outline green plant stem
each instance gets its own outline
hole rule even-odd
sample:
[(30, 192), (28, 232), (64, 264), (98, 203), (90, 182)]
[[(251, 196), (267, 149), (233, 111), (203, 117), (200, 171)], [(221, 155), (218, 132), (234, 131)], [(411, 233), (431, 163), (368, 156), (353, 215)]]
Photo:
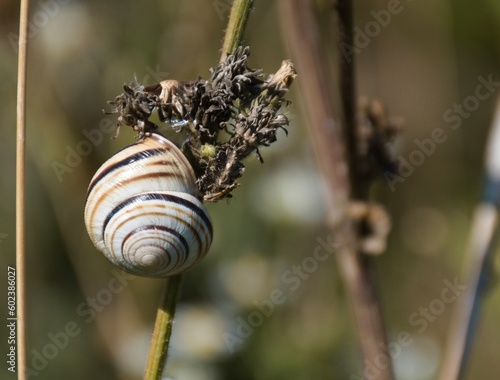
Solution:
[(254, 0), (234, 0), (231, 11), (221, 52), (220, 62), (223, 62), (227, 56), (233, 53), (241, 43), (248, 18), (253, 7)]
[[(179, 284), (181, 279), (181, 275), (177, 275), (168, 278), (165, 285), (160, 306), (158, 309), (146, 367), (144, 380), (157, 380), (161, 379), (168, 354), (169, 343), (179, 290)], [(232, 7), (221, 53), (220, 62), (224, 61), (228, 55), (233, 53), (241, 43), (249, 15), (253, 6), (253, 0), (235, 0)]]
[(146, 367), (144, 378), (146, 380), (158, 380), (162, 378), (162, 373), (166, 362), (174, 317), (175, 313), (180, 284), (182, 275), (178, 274), (167, 278), (160, 305), (158, 309)]

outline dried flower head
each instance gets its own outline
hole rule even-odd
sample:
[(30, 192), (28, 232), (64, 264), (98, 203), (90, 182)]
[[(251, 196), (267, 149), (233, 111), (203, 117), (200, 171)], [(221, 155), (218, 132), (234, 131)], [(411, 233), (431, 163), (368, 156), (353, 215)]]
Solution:
[(200, 77), (193, 81), (181, 82), (174, 80), (167, 80), (155, 85), (146, 87), (134, 82), (124, 85), (124, 92), (109, 103), (113, 106), (111, 113), (118, 113), (118, 129), (123, 125), (128, 125), (138, 132), (138, 138), (142, 138), (158, 129), (157, 125), (148, 119), (157, 110), (160, 121), (169, 123), (175, 129), (185, 132), (186, 138), (182, 148), (192, 163), (198, 178), (197, 183), (205, 201), (216, 201), (230, 196), (230, 192), (239, 185), (237, 181), (244, 171), (243, 159), (253, 152), (257, 153), (258, 159), (263, 162), (258, 147), (267, 146), (276, 141), (278, 128), (285, 131), (289, 121), (285, 114), (279, 113), (281, 106), (289, 103), (284, 97), (297, 73), (291, 61), (284, 61), (277, 72), (265, 79), (260, 70), (248, 68), (249, 47), (239, 47), (234, 55), (229, 55), (226, 60), (210, 70), (211, 76), (206, 80)]
[(403, 123), (402, 119), (388, 116), (386, 108), (382, 102), (376, 99), (370, 100), (363, 98), (360, 101), (358, 116), (358, 150), (360, 177), (367, 181), (377, 177), (382, 173), (388, 172), (393, 173), (397, 171), (397, 166), (390, 148), (395, 136), (400, 132), (403, 127)]

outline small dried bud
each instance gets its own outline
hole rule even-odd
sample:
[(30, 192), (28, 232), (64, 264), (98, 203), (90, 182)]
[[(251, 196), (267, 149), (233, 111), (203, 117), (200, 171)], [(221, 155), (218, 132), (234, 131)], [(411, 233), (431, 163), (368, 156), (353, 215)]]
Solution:
[(386, 251), (387, 237), (391, 229), (391, 221), (389, 215), (383, 206), (376, 204), (372, 204), (361, 202), (352, 202), (348, 211), (349, 215), (358, 226), (359, 240), (359, 248), (363, 253), (373, 255), (378, 255)]
[(160, 94), (159, 97), (161, 102), (166, 103), (171, 103), (172, 101), (177, 95), (178, 90), (179, 86), (179, 82), (176, 80), (165, 80), (161, 82), (160, 83), (161, 89), (162, 89)]
[(390, 144), (396, 135), (402, 128), (402, 120), (388, 117), (386, 109), (383, 103), (377, 99), (371, 100), (361, 98), (358, 115), (358, 148), (360, 176), (366, 180), (370, 180), (382, 172), (396, 172), (396, 165), (395, 160), (390, 150)]
[(280, 68), (266, 83), (266, 87), (270, 88), (274, 88), (278, 91), (287, 91), (296, 77), (296, 72), (295, 67), (290, 60), (284, 60)]

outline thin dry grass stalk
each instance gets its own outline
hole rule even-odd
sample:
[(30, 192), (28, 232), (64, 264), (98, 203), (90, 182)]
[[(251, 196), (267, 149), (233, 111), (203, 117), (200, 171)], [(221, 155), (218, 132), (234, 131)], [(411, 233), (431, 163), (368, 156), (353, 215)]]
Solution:
[(451, 319), (444, 358), (439, 379), (444, 380), (454, 380), (464, 378), (467, 364), (474, 338), (484, 295), (489, 287), (493, 271), (491, 258), (493, 253), (499, 226), (498, 219), (498, 206), (500, 199), (500, 97), (497, 101), (494, 119), (492, 123), (485, 160), (485, 176), (482, 196), (474, 212), (469, 240), (466, 250), (466, 261), (464, 266), (465, 272), (462, 281), (467, 287), (459, 299)]
[[(384, 348), (387, 344), (384, 326), (368, 261), (359, 248), (360, 235), (355, 222), (349, 216), (351, 201), (356, 199), (353, 188), (358, 182), (351, 179), (357, 173), (349, 174), (349, 162), (356, 159), (355, 143), (346, 144), (341, 132), (352, 134), (353, 142), (356, 135), (355, 130), (348, 132), (341, 130), (341, 118), (333, 104), (340, 104), (333, 99), (329, 71), (326, 66), (319, 40), (319, 33), (312, 11), (312, 2), (300, 0), (284, 0), (279, 2), (285, 35), (288, 40), (299, 74), (299, 84), (306, 111), (317, 160), (327, 184), (327, 195), (329, 199), (329, 225), (335, 235), (335, 241), (341, 243), (341, 247), (336, 250), (336, 256), (341, 274), (354, 310), (364, 361), (374, 362), (378, 355), (386, 356), (389, 364), (380, 369), (379, 379), (393, 379), (390, 360), (384, 352)], [(354, 97), (352, 78), (350, 83), (345, 83), (343, 96)], [(345, 109), (351, 109), (354, 100), (344, 101)], [(355, 127), (354, 120), (349, 120), (348, 126)], [(345, 12), (339, 16), (347, 17)], [(344, 25), (349, 25), (348, 20)], [(350, 113), (350, 118), (355, 117)]]
[(17, 306), (17, 355), (18, 379), (23, 380), (27, 379), (26, 333), (26, 303), (25, 282), (26, 280), (25, 271), (25, 160), (26, 110), (26, 90), (27, 68), (27, 45), (29, 2), (28, 0), (22, 0), (20, 6), (19, 54), (18, 59), (17, 100), (16, 172), (16, 248)]

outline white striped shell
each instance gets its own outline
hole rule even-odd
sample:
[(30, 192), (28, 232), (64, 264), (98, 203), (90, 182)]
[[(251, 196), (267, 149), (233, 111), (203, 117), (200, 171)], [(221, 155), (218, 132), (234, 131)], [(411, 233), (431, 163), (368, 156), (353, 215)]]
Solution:
[(89, 186), (85, 208), (85, 223), (90, 237), (96, 248), (114, 264), (126, 271), (138, 275), (150, 277), (164, 277), (183, 272), (191, 268), (203, 258), (208, 251), (212, 240), (212, 227), (208, 212), (196, 196), (198, 192), (192, 167), (179, 149), (163, 136), (152, 134), (137, 143), (124, 148), (104, 163), (94, 176)]

